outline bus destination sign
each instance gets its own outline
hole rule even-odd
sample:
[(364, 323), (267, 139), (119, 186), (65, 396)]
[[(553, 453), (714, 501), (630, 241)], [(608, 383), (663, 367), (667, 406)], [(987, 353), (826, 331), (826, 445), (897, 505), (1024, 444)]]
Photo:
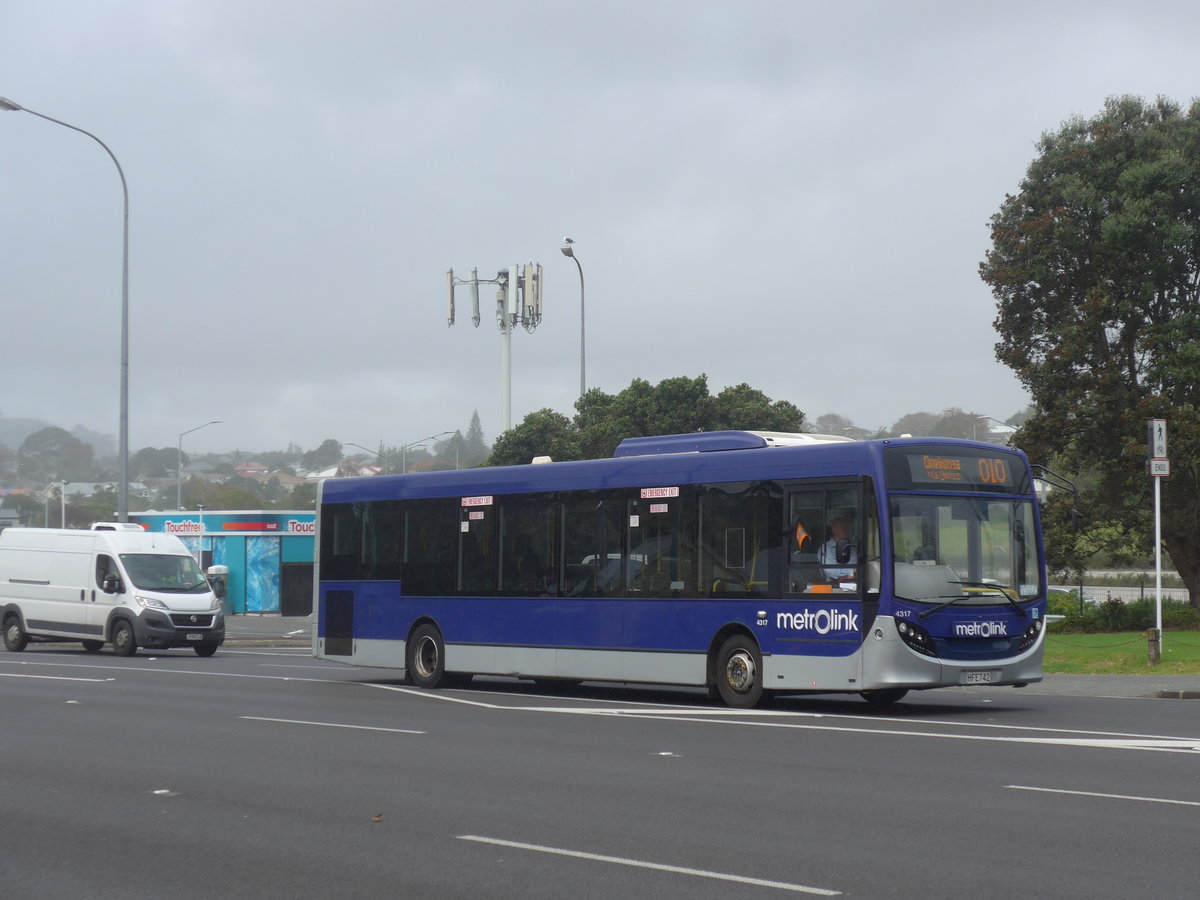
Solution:
[(896, 448), (888, 451), (888, 472), (890, 488), (936, 487), (945, 490), (981, 490), (1011, 492), (1023, 491), (1024, 473), (1017, 457), (960, 450), (944, 451), (940, 448)]

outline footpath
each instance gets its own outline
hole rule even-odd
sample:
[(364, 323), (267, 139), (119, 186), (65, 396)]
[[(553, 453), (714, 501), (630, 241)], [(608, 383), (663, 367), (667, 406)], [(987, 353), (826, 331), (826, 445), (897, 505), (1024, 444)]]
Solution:
[[(1200, 676), (1116, 675), (1081, 675), (1047, 674), (1043, 681), (1018, 690), (1030, 693), (1064, 696), (1082, 696), (1116, 698), (1170, 699), (1200, 700)], [(306, 616), (254, 615), (232, 615), (226, 617), (226, 644), (230, 646), (284, 647), (311, 648), (315, 617)], [(995, 690), (987, 687), (978, 690)]]

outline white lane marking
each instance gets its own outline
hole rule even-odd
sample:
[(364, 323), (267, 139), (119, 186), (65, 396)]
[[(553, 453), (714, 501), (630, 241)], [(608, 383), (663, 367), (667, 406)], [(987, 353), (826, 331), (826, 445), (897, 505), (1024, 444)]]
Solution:
[(32, 674), (9, 673), (0, 673), (0, 677), (52, 680), (101, 683), (114, 680), (103, 678), (87, 678), (68, 676), (36, 675)]
[(324, 722), (253, 716), (239, 716), (238, 718), (243, 720), (335, 728), (418, 735), (427, 734), (425, 731), (345, 724)]
[(1070, 790), (1020, 785), (1004, 785), (1007, 789), (1079, 796), (1108, 799), (1112, 799), (1200, 807), (1200, 801), (1193, 801), (1163, 798)]
[(458, 839), (486, 844), (625, 866), (725, 881), (749, 886), (773, 888), (793, 892), (827, 896), (838, 896), (842, 892), (791, 883), (728, 874), (711, 871), (598, 854), (472, 835), (458, 835)]
[[(712, 724), (740, 725), (753, 727), (946, 739), (955, 740), (1185, 753), (1200, 753), (1200, 739), (1098, 732), (1072, 731), (1057, 732), (1047, 728), (961, 723), (963, 727), (982, 729), (988, 728), (1057, 734), (1062, 736), (1020, 737), (1004, 734), (963, 734), (874, 727), (800, 723), (797, 719), (827, 718), (860, 721), (864, 719), (848, 716), (824, 716), (817, 714), (780, 711), (663, 709), (631, 708), (590, 708), (515, 706), (485, 702), (413, 688), (369, 683), (371, 687), (439, 701), (502, 711), (552, 713), (572, 715), (621, 717)], [(906, 722), (944, 726), (952, 723), (929, 720), (899, 720)], [(773, 719), (777, 721), (761, 721), (756, 719)]]

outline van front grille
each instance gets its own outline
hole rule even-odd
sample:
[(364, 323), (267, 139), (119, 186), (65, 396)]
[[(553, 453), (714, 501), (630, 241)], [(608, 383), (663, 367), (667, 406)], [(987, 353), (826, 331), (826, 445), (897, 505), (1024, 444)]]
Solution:
[(172, 624), (179, 628), (211, 628), (214, 620), (214, 615), (210, 613), (172, 613), (170, 617)]

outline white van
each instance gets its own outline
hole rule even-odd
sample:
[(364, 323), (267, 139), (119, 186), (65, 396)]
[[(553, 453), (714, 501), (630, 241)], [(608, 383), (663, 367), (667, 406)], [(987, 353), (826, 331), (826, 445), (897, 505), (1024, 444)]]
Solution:
[(211, 656), (224, 641), (225, 625), (220, 605), (203, 573), (179, 538), (171, 534), (148, 533), (136, 527), (115, 529), (110, 525), (99, 525), (90, 530), (7, 528), (0, 532), (0, 622), (7, 651), (22, 651), (29, 642), (77, 640), (91, 653), (110, 641), (117, 656), (131, 656), (139, 646), (151, 649), (191, 646), (200, 657)]

